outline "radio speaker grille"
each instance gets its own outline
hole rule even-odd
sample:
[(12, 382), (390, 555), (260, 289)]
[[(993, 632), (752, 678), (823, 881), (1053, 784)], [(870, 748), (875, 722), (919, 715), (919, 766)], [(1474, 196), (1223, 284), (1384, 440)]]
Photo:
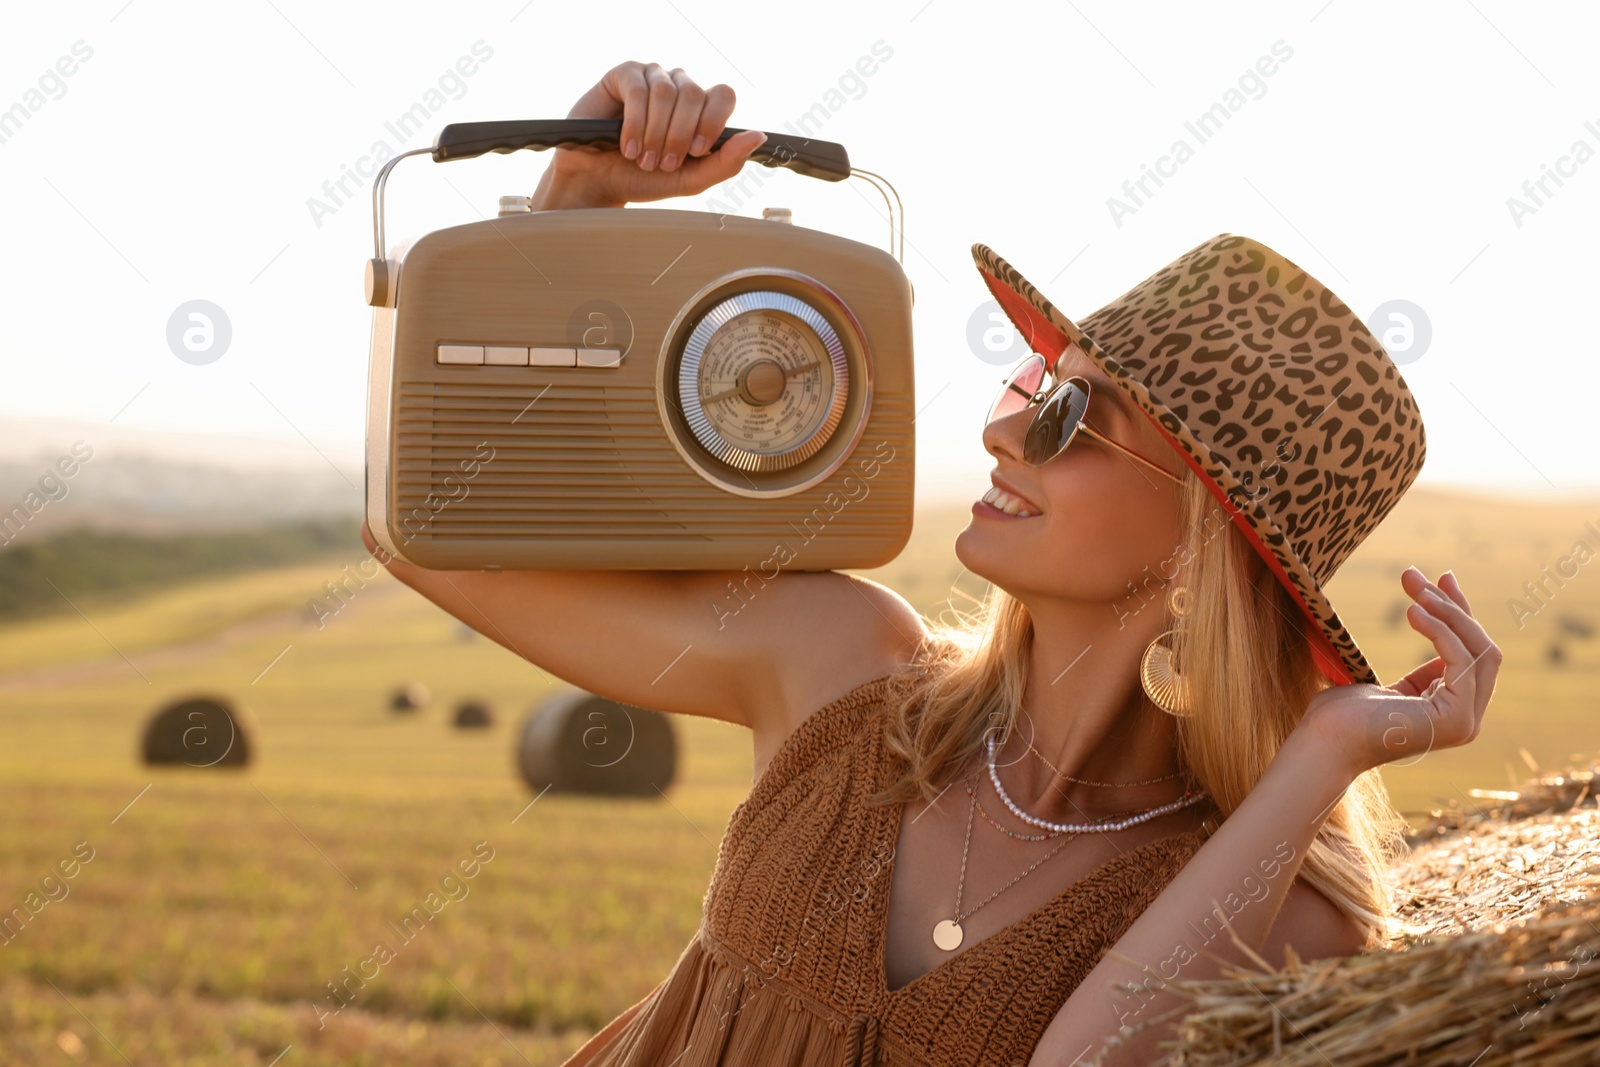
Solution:
[[(474, 540), (707, 540), (724, 530), (753, 538), (791, 536), (821, 522), (844, 537), (872, 537), (895, 531), (889, 518), (873, 520), (872, 509), (885, 516), (893, 509), (827, 508), (823, 503), (830, 491), (848, 497), (843, 480), (853, 473), (871, 492), (903, 501), (913, 492), (912, 463), (889, 461), (870, 479), (849, 459), (828, 479), (804, 492), (767, 501), (735, 496), (710, 484), (687, 465), (668, 442), (651, 387), (565, 385), (527, 388), (445, 383), (401, 383), (397, 404), (393, 491), (401, 527), (411, 538), (439, 542)], [(873, 423), (905, 426), (910, 420), (910, 399), (879, 399), (855, 454), (873, 457)]]

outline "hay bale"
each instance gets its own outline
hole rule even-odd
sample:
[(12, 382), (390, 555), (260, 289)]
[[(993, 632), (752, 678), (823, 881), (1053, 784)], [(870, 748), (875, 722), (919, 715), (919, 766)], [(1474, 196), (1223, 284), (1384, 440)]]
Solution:
[(1584, 768), (1541, 775), (1516, 790), (1471, 790), (1484, 803), (1469, 813), (1441, 809), (1417, 834), (1414, 852), (1385, 873), (1396, 907), (1396, 928), (1381, 947), (1353, 957), (1303, 961), (1292, 956), (1282, 968), (1227, 968), (1222, 978), (1168, 981), (1167, 988), (1188, 998), (1166, 1059), (1168, 1067), (1242, 1067), (1263, 1062), (1286, 1067), (1403, 1063), (1417, 1067), (1508, 1067), (1512, 1064), (1571, 1065), (1600, 1063), (1600, 814), (1594, 792), (1600, 760)]
[(1179, 1023), (1177, 1046), (1165, 1064), (1187, 1067), (1236, 1067), (1267, 1062), (1279, 1067), (1401, 1063), (1418, 1067), (1506, 1067), (1528, 1063), (1554, 1067), (1600, 1062), (1600, 968), (1593, 963), (1600, 950), (1600, 896), (1550, 907), (1526, 922), (1424, 941), (1403, 951), (1294, 963), (1277, 974), (1230, 969), (1229, 977), (1211, 981), (1174, 981), (1168, 986), (1193, 998), (1197, 1010)]
[(390, 706), (391, 711), (400, 714), (420, 709), (428, 704), (431, 697), (428, 687), (421, 682), (408, 682), (395, 689), (391, 695)]
[(142, 739), (141, 750), (143, 762), (150, 765), (170, 765), (200, 767), (243, 767), (249, 764), (253, 751), (254, 720), (245, 710), (226, 699), (212, 695), (194, 695), (175, 700), (158, 710), (147, 723)]
[(476, 729), (487, 728), (493, 725), (494, 717), (491, 706), (482, 700), (469, 699), (458, 704), (453, 715), (453, 725), (459, 729)]
[(1420, 843), (1456, 834), (1463, 830), (1483, 826), (1493, 826), (1542, 814), (1565, 812), (1586, 804), (1594, 807), (1600, 790), (1600, 758), (1591, 760), (1586, 766), (1548, 773), (1540, 773), (1527, 749), (1520, 749), (1522, 757), (1536, 771), (1536, 776), (1524, 782), (1515, 790), (1472, 789), (1467, 792), (1476, 802), (1465, 809), (1453, 798), (1448, 798), (1444, 807), (1430, 810), (1418, 830), (1406, 837), (1406, 843), (1413, 847)]
[(1595, 632), (1595, 626), (1585, 617), (1569, 612), (1558, 617), (1556, 621), (1558, 629), (1579, 639), (1587, 639), (1593, 636)]
[(677, 749), (674, 732), (666, 716), (658, 711), (621, 704), (576, 689), (555, 694), (531, 710), (523, 725), (517, 745), (517, 763), (523, 779), (536, 790), (622, 796), (657, 796), (669, 787), (675, 775)]

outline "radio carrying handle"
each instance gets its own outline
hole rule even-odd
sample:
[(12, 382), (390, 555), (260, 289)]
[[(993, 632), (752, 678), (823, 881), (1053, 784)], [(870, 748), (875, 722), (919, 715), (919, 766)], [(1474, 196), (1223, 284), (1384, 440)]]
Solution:
[[(526, 120), (452, 123), (445, 126), (432, 146), (402, 153), (387, 161), (375, 180), (373, 189), (374, 257), (367, 265), (366, 288), (369, 305), (390, 307), (393, 299), (384, 244), (385, 228), (384, 195), (388, 174), (402, 158), (429, 153), (437, 163), (476, 157), (490, 151), (503, 154), (525, 149), (541, 150), (563, 146), (618, 147), (622, 119), (567, 119), (563, 120)], [(904, 264), (904, 207), (892, 185), (880, 175), (851, 166), (845, 147), (837, 143), (765, 132), (767, 139), (746, 160), (770, 167), (781, 167), (825, 181), (840, 181), (852, 176), (861, 177), (876, 188), (885, 201), (890, 229), (890, 252)], [(711, 145), (713, 151), (744, 130), (728, 126)]]
[[(487, 152), (508, 153), (526, 148), (537, 150), (565, 146), (619, 147), (622, 119), (571, 119), (453, 123), (443, 127), (432, 153), (435, 163), (474, 157)], [(851, 168), (846, 149), (841, 144), (766, 132), (767, 140), (750, 155), (749, 160), (770, 167), (784, 167), (803, 175), (827, 181), (840, 181), (850, 176)], [(711, 145), (713, 150), (744, 130), (728, 126)]]

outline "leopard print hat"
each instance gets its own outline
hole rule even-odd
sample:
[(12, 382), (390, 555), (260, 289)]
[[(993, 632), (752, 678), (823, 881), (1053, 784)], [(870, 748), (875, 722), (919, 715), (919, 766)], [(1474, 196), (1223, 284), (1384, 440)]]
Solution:
[(1063, 314), (1014, 268), (984, 244), (972, 245), (974, 260), (991, 292), (1022, 335), (1052, 368), (1068, 345), (1076, 345), (1128, 393), (1211, 492), (1280, 582), (1292, 593), (1310, 624), (1306, 634), (1318, 667), (1334, 684), (1382, 683), (1323, 592), (1323, 585), (1414, 482), (1425, 460), (1425, 435), (1418, 405), (1390, 356), (1359, 317), (1320, 281), (1276, 251), (1248, 237), (1224, 233), (1203, 242), (1076, 324)]

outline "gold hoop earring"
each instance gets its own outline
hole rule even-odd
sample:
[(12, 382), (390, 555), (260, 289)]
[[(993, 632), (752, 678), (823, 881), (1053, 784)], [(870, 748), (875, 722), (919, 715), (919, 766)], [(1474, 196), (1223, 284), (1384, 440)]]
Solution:
[[(1193, 713), (1187, 684), (1179, 672), (1174, 649), (1161, 643), (1162, 638), (1170, 636), (1176, 637), (1178, 631), (1174, 629), (1163, 633), (1148, 645), (1141, 661), (1140, 678), (1142, 687), (1151, 701), (1162, 710), (1177, 717), (1187, 717)], [(1169, 608), (1174, 616), (1180, 618), (1189, 615), (1191, 608), (1190, 589), (1176, 585), (1169, 596)]]

